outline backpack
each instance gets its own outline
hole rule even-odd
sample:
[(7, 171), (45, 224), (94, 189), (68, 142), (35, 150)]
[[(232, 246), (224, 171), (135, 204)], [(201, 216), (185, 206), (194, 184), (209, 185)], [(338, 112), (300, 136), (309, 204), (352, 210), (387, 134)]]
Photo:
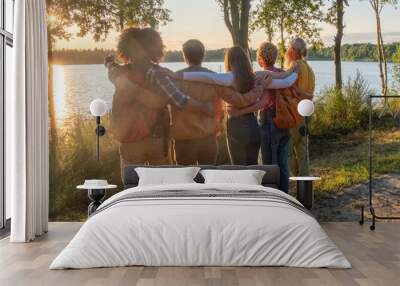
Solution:
[(274, 122), (277, 128), (286, 129), (290, 129), (302, 124), (303, 120), (302, 116), (298, 113), (297, 108), (298, 104), (302, 99), (293, 88), (286, 88), (288, 89), (276, 90), (276, 112)]

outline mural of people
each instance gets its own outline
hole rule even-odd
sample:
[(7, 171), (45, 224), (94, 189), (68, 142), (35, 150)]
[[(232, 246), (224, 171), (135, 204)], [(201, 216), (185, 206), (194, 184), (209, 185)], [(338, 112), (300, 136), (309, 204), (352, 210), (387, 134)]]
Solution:
[[(111, 131), (119, 144), (121, 160), (121, 168), (128, 164), (145, 164), (156, 165), (173, 163), (170, 151), (170, 138), (175, 139), (175, 149), (177, 163), (185, 165), (196, 164), (215, 164), (217, 151), (216, 136), (221, 129), (223, 110), (222, 100), (239, 107), (244, 107), (254, 103), (261, 97), (261, 89), (250, 89), (242, 94), (229, 87), (224, 87), (196, 82), (177, 82), (176, 74), (162, 68), (158, 65), (163, 53), (163, 44), (159, 33), (152, 29), (129, 28), (121, 34), (118, 45), (118, 58), (123, 64), (118, 64), (113, 56), (105, 58), (105, 63), (108, 70), (110, 80), (115, 84), (116, 92), (113, 101), (111, 121)], [(187, 70), (181, 72), (186, 73), (195, 68), (191, 65)]]

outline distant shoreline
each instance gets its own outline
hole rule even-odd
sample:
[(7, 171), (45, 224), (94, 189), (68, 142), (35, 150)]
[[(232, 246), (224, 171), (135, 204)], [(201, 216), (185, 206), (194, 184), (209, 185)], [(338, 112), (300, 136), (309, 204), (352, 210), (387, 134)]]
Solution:
[[(115, 50), (99, 49), (80, 50), (70, 49), (64, 49), (62, 50), (55, 50), (52, 52), (50, 60), (56, 64), (68, 65), (73, 64), (102, 64), (105, 57), (111, 54), (115, 54)], [(363, 44), (346, 44), (342, 46), (342, 62), (377, 62), (377, 50), (376, 45), (369, 43)], [(333, 61), (334, 50), (333, 47), (325, 47), (321, 49), (309, 49), (309, 61)], [(205, 62), (223, 62), (226, 49), (218, 49), (214, 50), (207, 50), (205, 57)], [(173, 51), (165, 51), (164, 62), (169, 63), (176, 63), (183, 62), (183, 56), (181, 51), (177, 50)], [(391, 62), (392, 58), (395, 54), (400, 52), (400, 43), (392, 43), (390, 44), (385, 44), (385, 51), (388, 61)], [(251, 56), (254, 61), (256, 58), (256, 51), (251, 49)]]
[[(75, 65), (101, 65), (104, 63), (65, 63), (53, 62), (53, 65), (72, 66)], [(378, 63), (377, 61), (369, 60), (356, 60), (352, 61), (348, 60), (346, 61), (342, 61), (342, 63)], [(327, 59), (308, 59), (308, 61), (313, 62), (333, 62), (333, 60)], [(162, 64), (164, 63), (168, 64), (179, 63), (185, 63), (182, 61), (164, 61), (160, 63)], [(223, 64), (223, 60), (219, 61), (218, 60), (216, 61), (211, 60), (207, 61), (207, 60), (203, 62), (206, 63), (219, 63)], [(389, 64), (392, 62), (388, 62)]]

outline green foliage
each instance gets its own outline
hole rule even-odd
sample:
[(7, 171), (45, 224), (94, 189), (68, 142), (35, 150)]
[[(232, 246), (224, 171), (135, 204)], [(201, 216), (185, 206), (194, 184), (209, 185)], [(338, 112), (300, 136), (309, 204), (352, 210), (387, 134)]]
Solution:
[[(322, 181), (316, 183), (316, 195), (321, 198), (328, 192), (340, 192), (346, 187), (361, 183), (365, 183), (368, 179), (368, 159), (367, 155), (368, 149), (368, 131), (359, 130), (349, 134), (341, 136), (335, 139), (329, 138), (312, 139), (310, 143), (311, 164), (312, 174), (323, 177)], [(400, 170), (400, 132), (398, 128), (399, 121), (397, 118), (396, 122), (397, 126), (393, 128), (377, 129), (374, 128), (373, 137), (374, 166), (373, 171), (373, 177)], [(393, 117), (387, 119), (393, 122)], [(382, 118), (378, 120), (386, 120)], [(376, 118), (373, 122), (377, 122)]]
[[(58, 64), (102, 64), (105, 56), (116, 51), (104, 49), (80, 50), (72, 50), (64, 49), (53, 51), (53, 63)], [(363, 44), (346, 44), (342, 46), (342, 59), (346, 61), (376, 61), (377, 59), (376, 45), (368, 43)], [(333, 60), (333, 47), (324, 47), (326, 48), (315, 49), (311, 49), (308, 56), (309, 60)], [(400, 52), (398, 51), (400, 43), (385, 44), (385, 51), (392, 61), (400, 64)], [(206, 62), (218, 62), (223, 61), (224, 57), (225, 49), (218, 49), (216, 50), (209, 50), (206, 52), (205, 59)], [(182, 51), (177, 50), (175, 51), (166, 51), (164, 59), (165, 62), (183, 62), (183, 58)], [(256, 59), (255, 50), (251, 50), (252, 58)], [(400, 81), (400, 70), (399, 72), (399, 83)]]
[(65, 27), (71, 26), (73, 23), (73, 17), (71, 9), (69, 9), (69, 1), (46, 0), (47, 24), (48, 39), (49, 47), (54, 46), (56, 39), (64, 39), (68, 40), (71, 38), (71, 34), (65, 30)]
[(332, 1), (331, 2), (331, 6), (329, 7), (327, 12), (325, 16), (325, 21), (330, 24), (336, 26), (337, 24), (337, 20), (338, 4), (341, 4), (340, 1), (342, 2), (342, 4), (343, 8), (349, 6), (349, 1), (347, 0), (334, 0)]
[[(377, 61), (378, 57), (377, 46), (371, 43), (360, 43), (356, 44), (344, 44), (341, 49), (342, 56), (342, 60), (347, 61)], [(334, 50), (334, 46), (330, 47), (326, 47), (319, 49), (314, 49), (310, 50), (309, 55), (309, 59), (333, 60)], [(385, 53), (390, 59), (395, 53), (399, 44), (400, 43), (393, 43), (384, 45)]]
[(169, 15), (169, 10), (163, 8), (164, 0), (67, 0), (59, 1), (51, 0), (46, 0), (49, 21), (48, 22), (49, 35), (51, 39), (51, 43), (54, 43), (56, 39), (68, 39), (72, 36), (64, 29), (75, 24), (79, 29), (78, 36), (81, 37), (91, 34), (96, 41), (102, 40), (106, 38), (111, 30), (121, 31), (125, 26), (131, 26), (135, 25), (139, 26), (148, 25), (154, 27), (161, 23), (165, 23), (170, 20)]
[(392, 88), (394, 93), (400, 94), (400, 44), (397, 44), (397, 48), (395, 52), (392, 56), (393, 68), (392, 72), (393, 74), (393, 86)]
[(366, 126), (368, 118), (368, 96), (372, 92), (364, 78), (363, 78), (359, 72), (354, 79), (350, 78), (343, 88), (342, 92), (338, 91), (335, 87), (330, 87), (325, 89), (316, 101), (316, 112), (312, 122), (312, 134), (315, 136), (321, 136), (336, 137), (343, 134), (347, 134), (364, 126)]
[[(100, 162), (97, 161), (96, 154), (95, 120), (91, 118), (89, 119), (77, 115), (66, 120), (62, 128), (58, 128), (58, 143), (56, 147), (56, 161), (51, 160), (52, 177), (50, 179), (50, 220), (55, 221), (74, 221), (86, 219), (86, 211), (89, 202), (85, 191), (76, 189), (76, 186), (82, 184), (85, 179), (106, 179), (111, 183), (117, 184), (121, 188), (119, 157), (117, 145), (110, 137), (107, 133), (101, 140), (100, 148), (101, 152)], [(107, 129), (107, 120), (105, 120), (105, 126)]]
[(320, 46), (321, 44), (319, 22), (323, 19), (322, 6), (322, 0), (289, 0), (285, 1), (277, 0), (266, 0), (268, 1), (263, 1), (257, 6), (255, 14), (255, 19), (252, 25), (252, 29), (265, 29), (269, 39), (272, 40), (274, 36), (278, 34), (280, 40), (279, 45), (281, 48), (281, 52), (284, 52), (286, 44), (285, 43), (287, 39), (295, 35), (303, 38), (314, 45)]

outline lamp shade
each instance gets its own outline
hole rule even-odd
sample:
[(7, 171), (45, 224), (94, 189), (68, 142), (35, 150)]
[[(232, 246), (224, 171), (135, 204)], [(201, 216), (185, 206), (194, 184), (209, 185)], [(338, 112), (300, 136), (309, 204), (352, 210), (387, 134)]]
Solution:
[(93, 116), (97, 116), (96, 117), (105, 115), (107, 112), (107, 105), (105, 101), (101, 99), (96, 99), (92, 101), (90, 105), (90, 111)]
[(308, 117), (312, 115), (314, 112), (314, 105), (312, 101), (307, 99), (303, 99), (305, 100), (301, 100), (298, 105), (298, 111), (300, 115), (304, 117)]

